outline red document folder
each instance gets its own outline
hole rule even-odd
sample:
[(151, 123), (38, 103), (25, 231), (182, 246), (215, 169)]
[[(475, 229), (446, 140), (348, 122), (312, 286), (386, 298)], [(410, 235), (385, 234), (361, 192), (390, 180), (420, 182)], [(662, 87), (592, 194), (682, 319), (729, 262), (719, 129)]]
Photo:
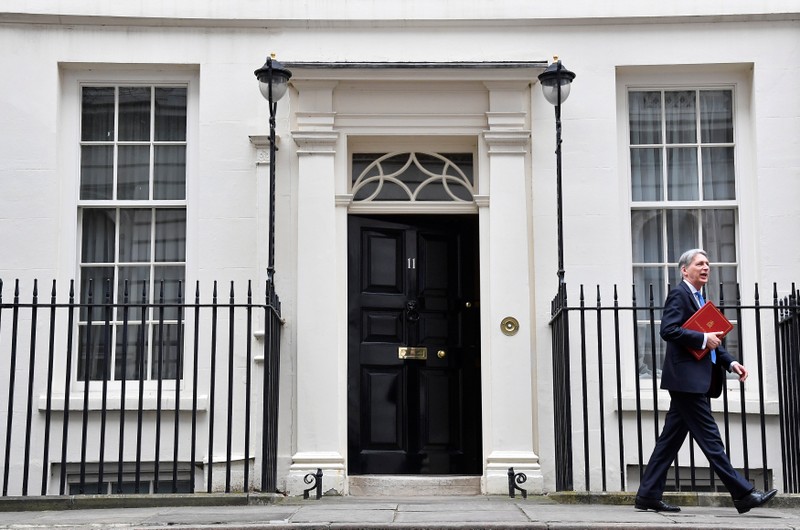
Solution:
[[(703, 333), (718, 332), (722, 332), (721, 339), (733, 329), (733, 325), (730, 322), (719, 310), (713, 303), (709, 301), (704, 305), (687, 320), (682, 327), (686, 329), (697, 331)], [(709, 348), (701, 350), (687, 348), (698, 360), (702, 359), (708, 352)]]

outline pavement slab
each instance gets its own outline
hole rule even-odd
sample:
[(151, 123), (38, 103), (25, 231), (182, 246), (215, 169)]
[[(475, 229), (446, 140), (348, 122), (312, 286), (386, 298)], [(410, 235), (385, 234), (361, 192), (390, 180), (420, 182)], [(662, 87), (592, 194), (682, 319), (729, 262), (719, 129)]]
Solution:
[(326, 497), (315, 499), (284, 498), (269, 502), (235, 505), (221, 504), (209, 505), (93, 508), (74, 508), (37, 511), (0, 511), (0, 529), (5, 530), (96, 530), (100, 529), (175, 530), (207, 530), (214, 529), (237, 530), (401, 530), (557, 530), (590, 529), (746, 530), (757, 529), (800, 530), (800, 503), (783, 503), (774, 508), (764, 507), (739, 516), (731, 506), (684, 506), (681, 512), (669, 514), (637, 510), (629, 504), (560, 504), (545, 496), (532, 496), (527, 499), (493, 496), (452, 497), (376, 498), (350, 497)]

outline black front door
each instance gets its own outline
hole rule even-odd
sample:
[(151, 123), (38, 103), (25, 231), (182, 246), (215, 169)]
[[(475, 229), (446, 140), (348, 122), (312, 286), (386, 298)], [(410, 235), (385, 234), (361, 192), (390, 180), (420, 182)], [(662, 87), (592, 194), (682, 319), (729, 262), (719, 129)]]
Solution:
[(478, 285), (477, 216), (353, 216), (349, 218), (348, 446), (349, 473), (354, 474), (481, 474), (481, 422)]

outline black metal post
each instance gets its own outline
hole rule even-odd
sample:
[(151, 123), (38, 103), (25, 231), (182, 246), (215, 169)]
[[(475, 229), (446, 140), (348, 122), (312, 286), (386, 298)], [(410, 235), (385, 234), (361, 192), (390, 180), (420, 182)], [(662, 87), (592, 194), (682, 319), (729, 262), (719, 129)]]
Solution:
[(556, 184), (557, 206), (557, 233), (558, 255), (558, 269), (557, 273), (560, 286), (565, 283), (565, 276), (563, 250), (563, 220), (562, 197), (562, 180), (561, 131), (561, 72), (562, 68), (561, 61), (557, 61), (556, 74), (557, 96), (557, 102), (555, 106), (556, 134)]
[(269, 200), (268, 215), (269, 219), (268, 238), (268, 259), (267, 274), (269, 283), (273, 282), (275, 273), (274, 260), (275, 231), (274, 227), (275, 219), (275, 195), (276, 191), (275, 184), (276, 173), (275, 166), (277, 149), (275, 132), (276, 126), (276, 117), (277, 103), (273, 97), (273, 72), (272, 57), (267, 57), (267, 68), (268, 96), (269, 118)]

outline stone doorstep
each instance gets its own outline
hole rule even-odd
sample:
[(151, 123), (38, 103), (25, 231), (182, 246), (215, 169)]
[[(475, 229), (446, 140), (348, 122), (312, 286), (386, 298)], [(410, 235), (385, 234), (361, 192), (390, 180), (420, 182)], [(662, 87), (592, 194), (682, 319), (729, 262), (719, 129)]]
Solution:
[(481, 495), (481, 476), (428, 476), (406, 475), (362, 475), (348, 477), (349, 495), (356, 497), (376, 496), (389, 497), (394, 496), (403, 497)]

